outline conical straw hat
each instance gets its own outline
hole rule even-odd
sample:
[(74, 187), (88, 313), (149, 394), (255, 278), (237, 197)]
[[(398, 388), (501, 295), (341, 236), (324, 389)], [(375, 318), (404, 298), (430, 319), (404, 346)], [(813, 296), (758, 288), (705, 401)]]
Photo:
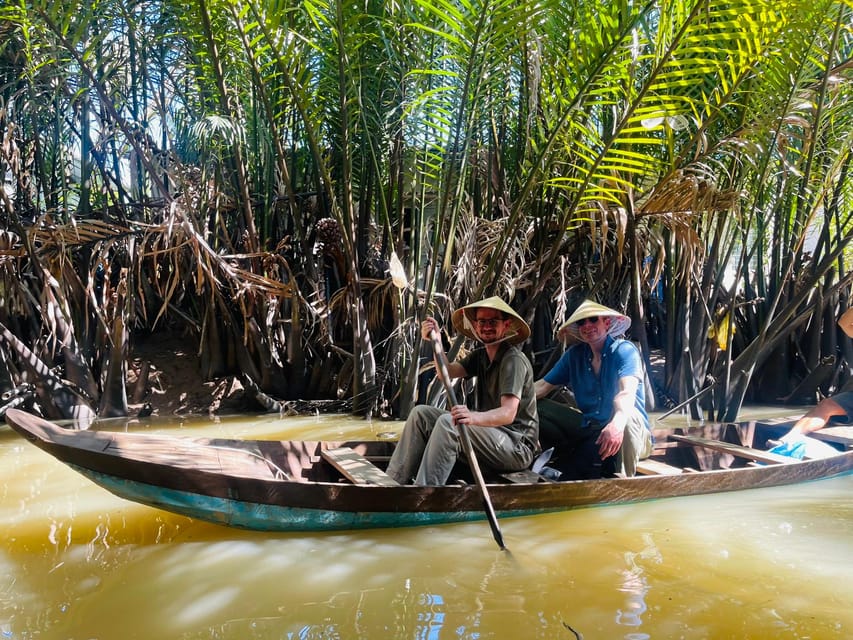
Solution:
[(452, 315), (452, 323), (456, 331), (474, 340), (479, 340), (474, 327), (474, 322), (477, 308), (484, 308), (502, 311), (511, 321), (504, 340), (512, 344), (519, 344), (527, 340), (530, 335), (530, 329), (526, 322), (505, 302), (499, 296), (493, 296), (457, 309)]
[(579, 339), (579, 333), (578, 328), (575, 323), (582, 319), (594, 317), (610, 317), (612, 320), (607, 334), (614, 336), (619, 336), (625, 333), (631, 325), (631, 319), (627, 316), (620, 313), (613, 309), (589, 300), (586, 300), (581, 303), (570, 317), (558, 330), (558, 335), (563, 334), (575, 339)]

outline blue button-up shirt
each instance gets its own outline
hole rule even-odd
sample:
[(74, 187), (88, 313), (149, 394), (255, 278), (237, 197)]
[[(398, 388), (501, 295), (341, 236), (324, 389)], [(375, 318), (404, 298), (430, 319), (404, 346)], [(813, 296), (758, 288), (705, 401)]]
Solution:
[(544, 377), (545, 382), (557, 386), (566, 385), (574, 392), (576, 402), (583, 415), (583, 425), (588, 426), (594, 422), (603, 426), (609, 423), (614, 413), (613, 401), (619, 390), (619, 378), (631, 376), (638, 378), (639, 382), (635, 399), (635, 407), (643, 419), (647, 428), (650, 428), (645, 406), (644, 376), (640, 352), (633, 343), (624, 339), (615, 339), (608, 334), (601, 355), (601, 365), (598, 376), (592, 369), (592, 351), (588, 344), (580, 343), (572, 346), (563, 354), (556, 364)]

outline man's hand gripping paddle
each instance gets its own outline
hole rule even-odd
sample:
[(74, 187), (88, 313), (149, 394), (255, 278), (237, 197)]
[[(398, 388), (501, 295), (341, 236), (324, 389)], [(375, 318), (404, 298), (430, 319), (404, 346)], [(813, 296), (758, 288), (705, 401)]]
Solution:
[[(495, 540), (502, 550), (507, 550), (503, 540), (503, 536), (484, 480), (466, 426), (462, 424), (457, 424), (464, 451), (482, 497), (485, 511)], [(458, 404), (455, 392), (450, 380), (448, 369), (448, 362), (438, 333), (433, 329), (430, 334), (438, 365), (438, 372), (447, 393), (448, 401), (452, 407)]]

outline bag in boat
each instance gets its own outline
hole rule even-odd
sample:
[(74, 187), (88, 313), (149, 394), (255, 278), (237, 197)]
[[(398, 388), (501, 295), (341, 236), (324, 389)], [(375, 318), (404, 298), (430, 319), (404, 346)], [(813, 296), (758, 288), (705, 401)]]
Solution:
[(806, 458), (812, 459), (823, 458), (839, 454), (838, 450), (826, 443), (809, 437), (804, 436), (795, 440), (786, 442), (781, 442), (769, 450), (769, 452), (793, 458), (799, 460)]

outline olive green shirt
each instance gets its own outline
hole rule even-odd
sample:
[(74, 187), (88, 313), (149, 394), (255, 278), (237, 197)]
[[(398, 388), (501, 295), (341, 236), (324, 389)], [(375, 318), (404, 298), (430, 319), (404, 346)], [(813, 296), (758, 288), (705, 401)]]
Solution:
[(528, 359), (516, 346), (503, 343), (500, 347), (494, 361), (490, 362), (484, 347), (479, 347), (458, 362), (465, 368), (466, 378), (476, 378), (474, 410), (487, 411), (501, 406), (501, 395), (511, 395), (520, 399), (514, 422), (502, 427), (522, 439), (535, 450), (538, 446), (539, 425), (534, 385), (534, 376), (532, 366)]

